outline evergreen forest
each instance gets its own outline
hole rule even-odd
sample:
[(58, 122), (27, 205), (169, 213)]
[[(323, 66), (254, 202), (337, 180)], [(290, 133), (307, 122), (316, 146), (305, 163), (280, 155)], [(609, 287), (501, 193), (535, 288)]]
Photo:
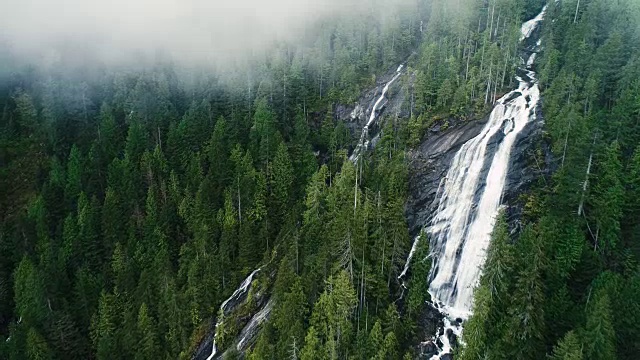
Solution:
[[(266, 53), (255, 54), (244, 64), (214, 71), (186, 69), (165, 58), (144, 69), (102, 66), (46, 69), (7, 61), (0, 79), (0, 359), (192, 359), (204, 339), (213, 334), (223, 359), (378, 359), (421, 359), (420, 343), (425, 341), (424, 320), (432, 305), (428, 289), (433, 259), (425, 231), (410, 260), (408, 277), (403, 272), (414, 240), (407, 223), (411, 155), (438, 129), (442, 133), (488, 116), (496, 99), (515, 87), (522, 48), (521, 25), (547, 8), (539, 29), (542, 49), (535, 60), (545, 129), (526, 159), (536, 175), (533, 185), (518, 197), (524, 209), (515, 230), (502, 212), (494, 229), (482, 275), (474, 293), (474, 313), (465, 323), (461, 344), (454, 350), (453, 359), (635, 360), (640, 357), (640, 0), (391, 0), (382, 15), (377, 0), (358, 14), (335, 15), (309, 25), (302, 40), (276, 42)], [(388, 80), (401, 63), (405, 67), (386, 97), (401, 97), (400, 113), (381, 112), (379, 140), (353, 162), (351, 157), (361, 133), (343, 117), (342, 110)], [(243, 326), (268, 302), (270, 313), (242, 352), (233, 350)], [(246, 300), (229, 313), (220, 310), (248, 276), (255, 273)]]

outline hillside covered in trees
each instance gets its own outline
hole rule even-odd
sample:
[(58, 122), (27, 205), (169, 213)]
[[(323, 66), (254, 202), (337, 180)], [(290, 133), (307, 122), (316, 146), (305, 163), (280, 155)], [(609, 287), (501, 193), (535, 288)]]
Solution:
[[(269, 298), (273, 307), (251, 347), (243, 354), (233, 351), (234, 338), (258, 307), (250, 300), (218, 329), (216, 344), (228, 359), (418, 359), (424, 337), (421, 326), (430, 306), (429, 283), (432, 262), (429, 241), (422, 241), (411, 258), (410, 275), (399, 280), (413, 242), (406, 221), (409, 163), (406, 157), (438, 128), (441, 132), (486, 117), (498, 97), (513, 89), (520, 62), (521, 24), (548, 6), (541, 27), (542, 50), (536, 60), (545, 126), (529, 165), (539, 170), (534, 186), (520, 197), (524, 205), (521, 230), (511, 234), (504, 216), (498, 220), (475, 297), (474, 315), (464, 324), (463, 345), (454, 350), (455, 359), (544, 359), (564, 360), (637, 359), (640, 349), (640, 1), (634, 0), (414, 0), (398, 0), (381, 9), (378, 1), (361, 14), (336, 15), (309, 25), (302, 40), (274, 43), (273, 48), (225, 71), (195, 71), (163, 58), (145, 69), (93, 66), (76, 69), (18, 66), (0, 78), (0, 359), (189, 359), (220, 317), (220, 305), (257, 269), (249, 299), (257, 293)], [(402, 95), (402, 115), (383, 112), (380, 139), (356, 161), (348, 160), (360, 136), (336, 115), (340, 106), (353, 104), (401, 64), (407, 65), (390, 92)]]

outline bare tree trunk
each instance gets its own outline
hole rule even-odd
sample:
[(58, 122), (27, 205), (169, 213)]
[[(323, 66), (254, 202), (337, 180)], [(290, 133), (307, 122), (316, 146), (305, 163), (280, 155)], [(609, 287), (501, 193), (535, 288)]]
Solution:
[(588, 112), (589, 96), (587, 96), (585, 100), (583, 112), (583, 116), (585, 116), (585, 118)]
[(506, 77), (507, 67), (509, 59), (509, 55), (508, 53), (505, 57), (505, 63), (504, 67), (503, 74), (500, 84), (502, 85), (500, 86), (504, 86), (504, 82)]
[(395, 41), (395, 32), (393, 32), (392, 35), (392, 44), (391, 49), (392, 53), (394, 51)]
[(495, 101), (497, 94), (498, 81), (499, 73), (496, 73), (496, 79), (494, 81), (494, 89), (493, 96), (491, 100), (492, 105)]
[(240, 187), (239, 185), (240, 179), (241, 178), (237, 177), (237, 192), (238, 210), (239, 224), (242, 224), (241, 207)]
[[(485, 30), (487, 28), (489, 23), (490, 17), (490, 12), (491, 14), (490, 8), (490, 4), (488, 1), (487, 6), (487, 17), (485, 26)], [(478, 33), (480, 32), (479, 30)]]
[(303, 110), (305, 121), (305, 122), (308, 126), (307, 112), (306, 105), (306, 96), (303, 100)]
[[(588, 185), (588, 181), (591, 169), (593, 157), (593, 149), (590, 154), (590, 155), (586, 172), (585, 180), (583, 183), (582, 193), (580, 203), (578, 209), (578, 215), (581, 215), (584, 209), (583, 207), (584, 203), (585, 195)], [(593, 145), (595, 146), (595, 143), (597, 135), (594, 135)], [(596, 243), (597, 241), (597, 236), (596, 238)]]
[(410, 107), (410, 118), (414, 117), (413, 116), (413, 113), (415, 101), (415, 89), (413, 85), (411, 89)]
[(493, 27), (493, 22), (495, 11), (495, 0), (494, 1), (491, 13), (491, 21), (490, 26), (489, 37), (490, 41), (492, 39)]
[(364, 293), (364, 264), (365, 248), (363, 245), (362, 259), (361, 268), (360, 289), (360, 300), (359, 304), (358, 321), (358, 333), (360, 330), (360, 319), (362, 312), (364, 304), (364, 298), (365, 300)]
[[(385, 257), (386, 241), (386, 236), (383, 236), (382, 256), (381, 257), (381, 275), (385, 274), (384, 273), (384, 261)], [(380, 191), (378, 192), (377, 201), (377, 211), (378, 223), (378, 227), (381, 228), (381, 219), (380, 210), (381, 204)]]
[(297, 338), (293, 337), (293, 341), (292, 345), (291, 352), (290, 360), (298, 360), (298, 352), (299, 352), (298, 348), (296, 344), (296, 339)]
[(471, 99), (472, 101), (475, 100), (475, 82), (472, 82), (471, 95)]
[(395, 257), (397, 250), (397, 234), (394, 234), (393, 243), (392, 254), (390, 262), (390, 265), (388, 269), (388, 278), (387, 287), (390, 287), (390, 283), (392, 275), (393, 265), (395, 261)]
[(484, 69), (484, 65), (485, 49), (486, 45), (484, 39), (483, 40), (482, 53), (481, 58), (481, 62), (480, 73), (482, 73)]
[(484, 103), (487, 104), (490, 91), (491, 84), (492, 70), (492, 65), (490, 68), (489, 77), (488, 77), (486, 90), (485, 99)]
[(467, 52), (467, 57), (465, 73), (465, 83), (468, 79), (469, 66), (471, 55), (472, 50), (470, 48), (468, 54)]
[(580, 4), (580, 0), (577, 1), (577, 2), (575, 14), (574, 19), (574, 25), (577, 21), (577, 18)]
[(358, 186), (358, 164), (359, 160), (360, 159), (356, 158), (356, 175), (354, 191), (354, 217), (356, 214), (357, 204)]

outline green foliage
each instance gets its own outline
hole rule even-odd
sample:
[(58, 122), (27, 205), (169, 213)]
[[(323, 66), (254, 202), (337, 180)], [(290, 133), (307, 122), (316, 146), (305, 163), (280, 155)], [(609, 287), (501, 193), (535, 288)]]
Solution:
[(42, 278), (37, 269), (31, 260), (25, 256), (20, 262), (17, 267), (14, 274), (14, 289), (16, 309), (18, 316), (22, 318), (26, 325), (36, 327), (41, 325), (45, 318), (47, 311), (47, 307), (45, 295), (45, 285)]
[[(637, 228), (635, 180), (637, 136), (637, 83), (626, 74), (635, 73), (637, 49), (633, 44), (640, 38), (638, 30), (627, 26), (630, 20), (637, 22), (640, 17), (638, 5), (632, 2), (575, 1), (549, 2), (543, 33), (544, 50), (538, 62), (538, 71), (543, 91), (543, 106), (547, 135), (556, 171), (551, 178), (541, 179), (533, 194), (536, 208), (527, 219), (534, 223), (525, 227), (512, 245), (507, 240), (508, 253), (499, 256), (509, 264), (506, 286), (488, 287), (484, 281), (496, 274), (492, 253), (497, 244), (495, 236), (501, 225), (497, 224), (483, 275), (475, 296), (474, 316), (465, 324), (463, 358), (536, 358), (553, 347), (547, 357), (555, 359), (634, 359), (639, 332), (633, 324), (637, 300), (627, 300), (637, 292), (638, 271), (636, 239)], [(527, 4), (525, 11), (529, 14), (531, 7)]]
[[(342, 357), (352, 355), (355, 340), (372, 316), (382, 318), (384, 311), (372, 315), (372, 307), (384, 309), (394, 300), (397, 276), (409, 242), (402, 207), (406, 190), (406, 172), (398, 126), (385, 134), (384, 153), (373, 157), (358, 170), (346, 157), (352, 142), (351, 130), (332, 115), (338, 100), (355, 101), (366, 85), (405, 58), (417, 44), (417, 4), (401, 6), (383, 4), (391, 17), (382, 25), (377, 9), (355, 22), (338, 15), (313, 28), (314, 42), (278, 44), (237, 79), (227, 74), (215, 79), (206, 75), (194, 82), (179, 75), (181, 70), (165, 64), (142, 72), (105, 69), (103, 76), (77, 84), (75, 79), (55, 74), (39, 83), (37, 74), (20, 83), (26, 88), (0, 94), (3, 107), (0, 135), (0, 185), (5, 189), (0, 196), (2, 225), (0, 229), (0, 333), (13, 337), (6, 345), (10, 357), (123, 359), (136, 358), (185, 358), (196, 346), (221, 305), (250, 271), (264, 264), (282, 269), (274, 286), (269, 278), (246, 301), (232, 320), (221, 325), (220, 348), (228, 348), (255, 308), (254, 297), (272, 293), (274, 308), (251, 356), (259, 358), (311, 357), (328, 347), (327, 356)], [(398, 350), (400, 308), (385, 314), (392, 326), (383, 330), (391, 354)], [(378, 193), (377, 207), (363, 204)], [(319, 341), (309, 346), (308, 333)], [(72, 102), (81, 100), (84, 108), (80, 110)], [(374, 247), (382, 241), (384, 253)]]
[[(222, 304), (251, 270), (262, 266), (264, 275), (246, 300), (220, 329), (219, 347), (228, 349), (256, 306), (255, 297), (270, 295), (275, 307), (246, 357), (260, 359), (410, 358), (417, 321), (428, 299), (429, 239), (419, 240), (408, 277), (397, 281), (411, 244), (404, 215), (408, 176), (405, 146), (417, 146), (436, 121), (444, 131), (464, 120), (484, 115), (503, 91), (512, 88), (522, 21), (538, 12), (544, 1), (492, 0), (486, 2), (433, 0), (392, 6), (378, 1), (356, 17), (337, 16), (307, 29), (304, 44), (275, 44), (275, 49), (253, 59), (251, 69), (188, 80), (166, 64), (140, 73), (107, 70), (98, 80), (79, 81), (52, 73), (44, 82), (35, 73), (20, 79), (21, 87), (0, 94), (3, 109), (0, 133), (0, 289), (0, 331), (3, 335), (0, 357), (12, 359), (92, 358), (99, 359), (189, 358)], [(640, 253), (640, 127), (640, 63), (637, 58), (638, 6), (632, 1), (551, 1), (543, 28), (544, 47), (537, 66), (544, 97), (545, 139), (551, 146), (555, 175), (540, 180), (527, 209), (527, 223), (519, 234), (510, 234), (503, 216), (497, 221), (482, 278), (476, 292), (474, 316), (465, 323), (463, 359), (528, 359), (548, 355), (555, 359), (635, 359), (640, 351), (638, 257)], [(353, 141), (349, 129), (335, 115), (417, 48), (399, 82), (410, 119), (386, 119), (378, 146), (354, 164), (346, 158)], [(81, 92), (86, 109), (78, 111), (74, 92)]]
[(431, 268), (431, 260), (429, 257), (429, 252), (428, 239), (425, 233), (420, 233), (416, 250), (414, 254), (410, 265), (412, 274), (410, 283), (408, 285), (409, 291), (407, 297), (407, 313), (409, 318), (415, 317), (422, 312), (427, 300), (430, 300), (428, 289), (428, 279)]
[(293, 167), (285, 144), (281, 143), (278, 147), (272, 164), (270, 173), (271, 177), (270, 181), (271, 195), (271, 203), (274, 204), (274, 215), (278, 218), (283, 218), (286, 212), (293, 183), (294, 178)]
[(613, 326), (613, 319), (611, 313), (609, 296), (606, 294), (597, 294), (592, 305), (588, 311), (584, 334), (585, 344), (584, 342), (586, 358), (597, 360), (616, 359), (615, 344), (615, 332)]
[(357, 300), (356, 295), (348, 275), (347, 271), (340, 271), (335, 277), (331, 276), (327, 281), (325, 290), (320, 296), (313, 309), (311, 317), (311, 325), (318, 330), (318, 337), (326, 350), (327, 357), (331, 359), (336, 359), (344, 357), (347, 352), (350, 339), (353, 334), (353, 325), (351, 321), (352, 316), (357, 304)]
[(624, 189), (622, 183), (622, 165), (620, 159), (620, 148), (618, 142), (614, 142), (605, 149), (601, 160), (597, 162), (598, 166), (597, 172), (598, 176), (592, 189), (593, 215), (595, 221), (596, 231), (599, 233), (594, 246), (601, 251), (610, 251), (615, 248), (619, 241), (620, 233), (620, 222), (622, 215), (622, 210), (624, 199)]
[[(464, 341), (468, 344), (464, 347), (461, 355), (462, 359), (475, 359), (487, 356), (498, 356), (503, 357), (506, 353), (519, 349), (516, 343), (521, 339), (507, 339), (513, 333), (508, 330), (507, 326), (522, 326), (506, 323), (520, 320), (528, 323), (529, 317), (533, 311), (538, 310), (527, 306), (522, 313), (515, 313), (522, 309), (516, 306), (509, 309), (509, 305), (512, 300), (507, 296), (514, 288), (517, 253), (510, 241), (507, 224), (504, 213), (500, 213), (493, 230), (492, 237), (480, 282), (474, 293), (474, 314), (465, 325), (465, 332)], [(518, 292), (518, 297), (526, 297), (533, 294), (528, 293), (528, 289), (523, 289)], [(527, 276), (523, 271), (520, 281), (526, 286)], [(492, 337), (498, 341), (489, 341)], [(497, 326), (492, 324), (500, 324), (505, 327)], [(525, 333), (517, 335), (525, 337)], [(510, 340), (513, 343), (507, 346)], [(519, 300), (526, 302), (525, 298)]]
[(305, 337), (305, 344), (301, 351), (300, 360), (317, 360), (325, 358), (323, 357), (324, 350), (321, 346), (320, 340), (317, 332), (314, 326), (310, 326)]
[(150, 359), (156, 357), (158, 345), (156, 338), (156, 332), (153, 318), (150, 317), (147, 306), (144, 302), (139, 309), (138, 316), (137, 327), (139, 338), (140, 339), (135, 354), (135, 359)]
[(27, 338), (27, 342), (26, 346), (27, 350), (27, 358), (30, 360), (42, 360), (53, 359), (52, 353), (45, 339), (32, 328), (28, 330)]
[(574, 331), (569, 331), (555, 347), (554, 345), (553, 353), (550, 359), (555, 360), (583, 360), (583, 353), (581, 344), (578, 337)]

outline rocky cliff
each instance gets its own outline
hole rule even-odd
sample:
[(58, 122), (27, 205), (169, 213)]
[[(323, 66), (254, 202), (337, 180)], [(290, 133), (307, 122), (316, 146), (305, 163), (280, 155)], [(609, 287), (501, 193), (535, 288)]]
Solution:
[[(452, 197), (460, 194), (452, 193), (443, 186), (447, 176), (453, 177), (445, 184), (456, 183), (453, 178), (465, 180), (484, 179), (476, 182), (466, 202), (460, 202), (460, 206), (465, 206), (472, 219), (484, 214), (481, 205), (486, 193), (496, 194), (491, 198), (505, 209), (509, 226), (514, 237), (520, 231), (525, 199), (521, 195), (529, 191), (533, 183), (544, 178), (552, 169), (549, 147), (542, 136), (544, 119), (542, 115), (535, 77), (535, 60), (537, 51), (541, 51), (540, 30), (535, 24), (531, 27), (529, 23), (540, 20), (533, 19), (523, 25), (524, 42), (521, 58), (526, 60), (516, 74), (521, 87), (504, 96), (500, 101), (499, 110), (484, 118), (465, 122), (448, 121), (452, 126), (443, 131), (437, 126), (433, 126), (427, 133), (422, 143), (408, 154), (410, 172), (409, 181), (410, 192), (406, 208), (406, 216), (411, 235), (417, 236), (421, 230), (430, 225), (437, 212), (442, 211), (440, 197), (449, 205)], [(436, 307), (440, 307), (440, 303), (427, 307), (421, 318), (423, 327), (421, 337), (426, 341), (420, 344), (421, 358), (429, 358), (437, 354), (439, 359), (449, 358), (451, 354), (443, 350), (442, 341), (454, 347), (458, 340), (452, 329), (461, 329), (460, 323), (464, 320), (455, 317), (443, 320), (443, 316), (438, 316)], [(511, 116), (513, 111), (501, 111), (510, 106), (518, 112), (521, 123), (523, 118), (531, 120), (516, 132), (516, 138), (512, 138), (508, 157), (501, 157), (499, 168), (505, 169), (504, 185), (499, 192), (488, 192), (487, 183), (492, 182), (494, 191), (499, 178), (492, 178), (494, 158), (503, 146), (507, 134), (513, 134), (517, 122)], [(470, 152), (466, 143), (481, 133), (485, 134), (485, 124), (496, 131), (485, 137), (486, 146), (474, 162), (483, 166), (475, 166), (472, 175), (471, 164), (466, 162), (461, 165), (457, 154), (464, 144), (464, 154)], [(452, 228), (472, 231), (468, 222)], [(446, 321), (458, 323), (447, 327), (444, 334), (442, 324)], [(455, 253), (456, 259), (464, 249), (459, 248)], [(453, 158), (457, 159), (456, 166), (452, 168)], [(454, 283), (449, 282), (444, 285), (458, 284), (458, 277)], [(522, 104), (514, 108), (507, 104)], [(474, 243), (478, 237), (472, 237)], [(472, 256), (478, 256), (471, 250)], [(524, 28), (529, 29), (525, 35)], [(443, 219), (438, 215), (438, 221)], [(433, 328), (438, 328), (438, 334)]]

